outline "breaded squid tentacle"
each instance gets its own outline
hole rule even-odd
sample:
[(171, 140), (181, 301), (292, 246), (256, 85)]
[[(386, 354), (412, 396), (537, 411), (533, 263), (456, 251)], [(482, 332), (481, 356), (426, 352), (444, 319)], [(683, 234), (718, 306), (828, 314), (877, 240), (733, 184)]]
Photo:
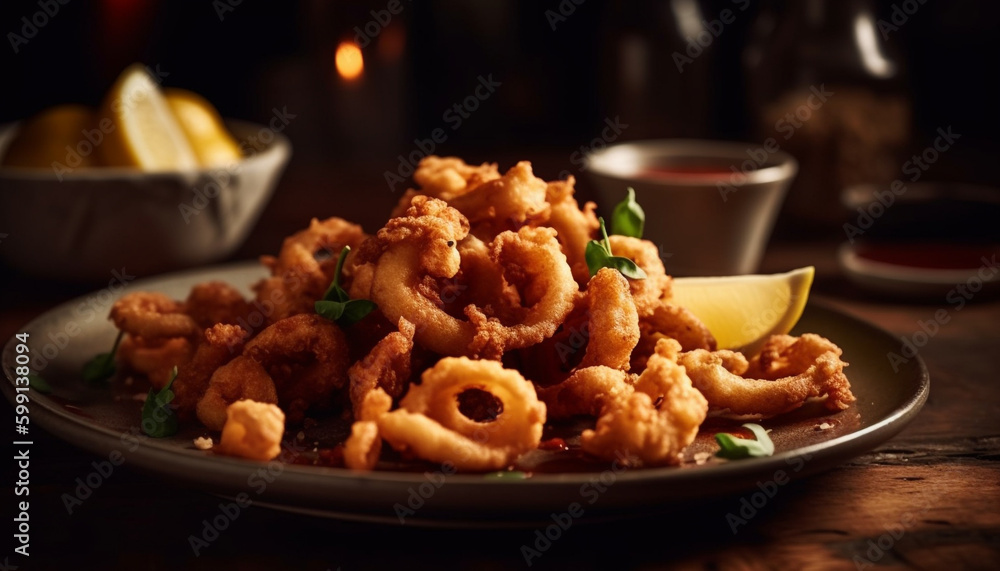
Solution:
[[(788, 336), (775, 336), (765, 344), (760, 357), (749, 363), (740, 354), (724, 350), (712, 352), (701, 349), (682, 354), (679, 360), (687, 369), (693, 383), (706, 397), (713, 408), (726, 409), (733, 414), (769, 417), (800, 408), (808, 398), (827, 396), (825, 407), (831, 410), (844, 410), (855, 400), (843, 370), (847, 363), (840, 359), (842, 352), (836, 345), (815, 334), (805, 334), (790, 344)], [(785, 376), (759, 379), (743, 377), (755, 373), (785, 374)]]

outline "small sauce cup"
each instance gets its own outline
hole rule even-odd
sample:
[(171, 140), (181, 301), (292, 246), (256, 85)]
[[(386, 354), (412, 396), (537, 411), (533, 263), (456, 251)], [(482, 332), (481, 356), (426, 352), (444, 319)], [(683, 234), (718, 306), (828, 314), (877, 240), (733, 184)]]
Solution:
[(602, 212), (609, 216), (615, 204), (625, 198), (627, 186), (635, 189), (636, 199), (646, 213), (644, 237), (658, 245), (668, 273), (675, 275), (732, 275), (752, 273), (757, 270), (786, 192), (797, 171), (797, 163), (792, 156), (778, 149), (754, 144), (704, 140), (648, 140), (614, 145), (587, 156), (586, 170), (595, 188)]

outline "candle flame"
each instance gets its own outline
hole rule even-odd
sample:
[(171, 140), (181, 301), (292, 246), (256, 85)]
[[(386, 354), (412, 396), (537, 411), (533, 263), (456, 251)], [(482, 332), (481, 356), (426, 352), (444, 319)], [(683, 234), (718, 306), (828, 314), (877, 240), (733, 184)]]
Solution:
[(364, 70), (364, 62), (362, 53), (360, 47), (352, 41), (343, 41), (338, 45), (335, 56), (335, 63), (338, 74), (344, 79), (350, 81), (355, 79), (361, 76)]

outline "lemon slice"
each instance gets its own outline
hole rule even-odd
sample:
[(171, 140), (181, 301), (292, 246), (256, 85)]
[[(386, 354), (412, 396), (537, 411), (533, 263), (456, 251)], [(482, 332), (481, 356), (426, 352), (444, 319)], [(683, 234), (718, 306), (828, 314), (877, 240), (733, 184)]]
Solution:
[(223, 167), (240, 161), (242, 157), (239, 146), (226, 129), (218, 112), (206, 99), (190, 91), (179, 89), (165, 89), (165, 97), (186, 136), (202, 167)]
[(149, 171), (182, 170), (194, 170), (200, 166), (196, 155), (158, 86), (140, 64), (133, 64), (122, 73), (108, 93), (100, 113), (102, 125), (111, 120), (105, 142), (99, 148), (104, 163), (109, 166), (130, 166)]
[(3, 165), (30, 168), (55, 168), (68, 170), (92, 166), (93, 158), (93, 146), (86, 137), (96, 138), (92, 130), (95, 122), (94, 110), (81, 105), (60, 105), (45, 110), (24, 122), (3, 157)]
[(809, 266), (781, 274), (677, 278), (673, 280), (673, 303), (684, 307), (700, 318), (716, 338), (719, 348), (741, 351), (748, 356), (756, 354), (769, 335), (788, 333), (801, 317), (815, 273), (814, 267)]

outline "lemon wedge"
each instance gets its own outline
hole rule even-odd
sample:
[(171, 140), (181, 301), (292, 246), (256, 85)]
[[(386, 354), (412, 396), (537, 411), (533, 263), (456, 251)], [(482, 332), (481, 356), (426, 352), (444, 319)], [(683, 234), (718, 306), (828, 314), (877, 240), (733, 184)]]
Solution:
[(93, 163), (93, 146), (85, 138), (85, 131), (94, 127), (95, 117), (93, 109), (80, 105), (60, 105), (48, 109), (25, 121), (20, 127), (3, 158), (3, 164), (10, 166), (30, 168), (53, 168), (68, 169), (90, 167)]
[(198, 159), (183, 130), (158, 86), (140, 64), (133, 64), (122, 73), (107, 94), (100, 113), (101, 121), (111, 121), (104, 143), (99, 146), (101, 158), (106, 166), (129, 166), (148, 171), (181, 170), (193, 170), (199, 167)]
[(770, 335), (788, 333), (801, 317), (815, 273), (814, 267), (810, 266), (780, 274), (677, 278), (673, 280), (673, 303), (684, 307), (700, 318), (716, 338), (719, 348), (741, 351), (748, 356), (755, 354)]
[(207, 100), (195, 93), (181, 89), (164, 89), (165, 97), (196, 155), (202, 167), (222, 167), (239, 162), (242, 157), (239, 146), (226, 129), (218, 112)]

